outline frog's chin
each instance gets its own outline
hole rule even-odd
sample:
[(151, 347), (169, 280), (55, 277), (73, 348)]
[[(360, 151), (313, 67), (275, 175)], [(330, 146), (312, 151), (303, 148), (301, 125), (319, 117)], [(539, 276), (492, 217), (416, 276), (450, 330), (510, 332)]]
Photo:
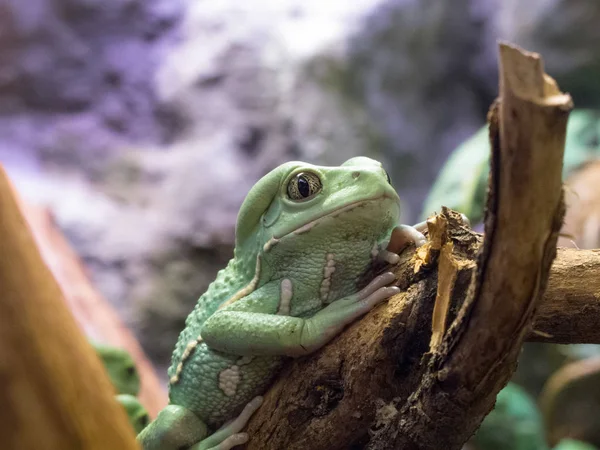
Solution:
[(394, 216), (397, 216), (399, 212), (399, 208), (398, 199), (386, 193), (374, 197), (358, 200), (335, 209), (315, 216), (300, 226), (290, 229), (279, 230), (279, 233), (270, 239), (273, 240), (278, 241), (292, 234), (299, 235), (307, 232), (324, 221), (334, 218), (342, 214), (348, 213), (356, 209), (372, 204), (384, 202), (389, 203), (389, 209), (396, 209)]

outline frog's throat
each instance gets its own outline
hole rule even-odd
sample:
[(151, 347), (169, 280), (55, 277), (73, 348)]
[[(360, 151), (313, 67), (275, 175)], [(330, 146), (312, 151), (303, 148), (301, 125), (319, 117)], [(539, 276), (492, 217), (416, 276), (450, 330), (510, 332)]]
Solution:
[(263, 251), (267, 252), (282, 239), (292, 234), (299, 235), (307, 232), (326, 219), (335, 217), (343, 213), (348, 212), (358, 207), (360, 207), (372, 202), (380, 201), (386, 199), (394, 200), (394, 197), (387, 193), (371, 198), (364, 199), (353, 202), (338, 208), (332, 211), (327, 212), (314, 218), (302, 225), (296, 228), (288, 230), (284, 230), (284, 232), (278, 236), (271, 237), (263, 246)]

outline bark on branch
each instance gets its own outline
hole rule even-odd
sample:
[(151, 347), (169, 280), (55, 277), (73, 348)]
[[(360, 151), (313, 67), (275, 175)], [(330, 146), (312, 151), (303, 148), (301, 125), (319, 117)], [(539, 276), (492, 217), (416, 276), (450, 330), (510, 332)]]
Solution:
[[(492, 168), (486, 216), (485, 239), (469, 230), (454, 212), (445, 211), (430, 224), (430, 243), (415, 253), (405, 252), (397, 269), (398, 284), (405, 290), (355, 324), (317, 355), (290, 363), (265, 397), (265, 403), (249, 423), (249, 449), (341, 449), (356, 448), (379, 449), (460, 449), (493, 406), (496, 395), (512, 375), (523, 340), (532, 333), (531, 323), (546, 286), (564, 210), (562, 198), (561, 170), (567, 118), (572, 105), (570, 97), (560, 93), (554, 81), (544, 74), (539, 56), (501, 44), (500, 95), (489, 116), (492, 151)], [(570, 339), (568, 327), (558, 326), (552, 315), (561, 308), (557, 302), (547, 301), (551, 314), (541, 310), (536, 323), (535, 339)], [(437, 298), (434, 338), (430, 327)], [(559, 295), (564, 286), (561, 279), (552, 293)], [(581, 293), (575, 301), (587, 301), (586, 293)]]

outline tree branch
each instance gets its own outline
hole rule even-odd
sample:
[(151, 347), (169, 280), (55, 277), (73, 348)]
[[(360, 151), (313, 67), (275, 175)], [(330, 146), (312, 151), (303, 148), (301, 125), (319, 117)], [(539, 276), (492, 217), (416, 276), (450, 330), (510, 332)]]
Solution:
[(567, 248), (559, 248), (557, 256), (553, 264), (548, 284), (544, 298), (536, 313), (534, 321), (533, 332), (529, 335), (528, 340), (562, 344), (591, 343), (600, 344), (600, 276), (600, 250), (579, 250)]

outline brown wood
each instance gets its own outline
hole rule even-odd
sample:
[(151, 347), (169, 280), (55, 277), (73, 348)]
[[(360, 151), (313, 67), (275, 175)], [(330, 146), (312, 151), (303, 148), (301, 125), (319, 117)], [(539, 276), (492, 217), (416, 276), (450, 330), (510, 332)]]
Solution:
[(14, 189), (12, 190), (25, 217), (44, 260), (61, 288), (65, 301), (87, 337), (102, 343), (125, 349), (134, 359), (141, 380), (139, 398), (151, 417), (155, 417), (167, 403), (166, 389), (160, 382), (152, 365), (131, 331), (127, 328), (114, 309), (93, 286), (87, 273), (76, 253), (55, 224), (49, 211), (45, 208), (33, 205), (22, 200)]
[(534, 320), (534, 331), (529, 336), (528, 340), (563, 344), (590, 343), (600, 344), (600, 275), (600, 250), (582, 250), (559, 248), (557, 257), (553, 264), (549, 281), (543, 301), (537, 311)]
[[(344, 449), (354, 447), (372, 449), (460, 449), (493, 406), (496, 395), (513, 373), (522, 342), (531, 331), (531, 323), (546, 286), (564, 211), (562, 196), (561, 171), (567, 118), (572, 105), (570, 97), (559, 92), (554, 82), (544, 74), (539, 56), (501, 44), (501, 94), (490, 115), (490, 132), (492, 144), (492, 169), (483, 248), (480, 236), (466, 228), (457, 214), (444, 210), (442, 215), (448, 224), (445, 237), (439, 228), (429, 228), (431, 243), (415, 253), (404, 252), (397, 270), (398, 284), (405, 291), (370, 313), (317, 354), (289, 364), (266, 395), (264, 404), (250, 421), (248, 449)], [(437, 335), (443, 328), (443, 315), (451, 323), (439, 346), (436, 338), (433, 352), (429, 353), (432, 317), (438, 288), (448, 290), (439, 296), (447, 305), (438, 306)], [(447, 253), (446, 274), (435, 269), (442, 247), (452, 241), (452, 254)], [(536, 336), (549, 330), (541, 319)]]
[(5, 172), (0, 168), (0, 293), (0, 394), (2, 406), (0, 410), (0, 438), (2, 448), (25, 450), (48, 450), (137, 449), (134, 434), (123, 409), (114, 399), (113, 389), (99, 359), (82, 334), (65, 304), (59, 287), (41, 257), (34, 240), (14, 198)]

